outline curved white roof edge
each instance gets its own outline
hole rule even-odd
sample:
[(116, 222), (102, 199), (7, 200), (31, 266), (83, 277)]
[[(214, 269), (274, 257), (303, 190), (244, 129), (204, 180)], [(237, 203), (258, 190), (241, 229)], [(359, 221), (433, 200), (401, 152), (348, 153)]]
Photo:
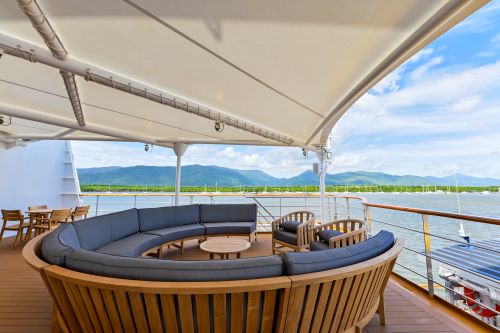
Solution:
[[(93, 0), (83, 3), (73, 0), (47, 2), (18, 0), (30, 21), (20, 9), (5, 3), (0, 4), (0, 18), (4, 23), (0, 29), (0, 50), (9, 57), (0, 61), (8, 70), (0, 74), (0, 114), (15, 117), (13, 126), (0, 128), (3, 140), (41, 139), (137, 141), (170, 147), (177, 142), (189, 143), (295, 146), (313, 150), (326, 144), (333, 127), (345, 112), (369, 89), (414, 54), (489, 1), (482, 0), (451, 0), (379, 2), (325, 1), (288, 8), (281, 8), (271, 1), (264, 12), (261, 1), (238, 5), (222, 0), (209, 8), (201, 4), (178, 4), (174, 8), (170, 2), (134, 0), (95, 6), (99, 1)], [(211, 15), (220, 22), (217, 32), (203, 20)], [(213, 130), (214, 121), (227, 125), (222, 133)], [(133, 45), (142, 41), (145, 49), (134, 49)], [(38, 46), (45, 40), (47, 47)]]

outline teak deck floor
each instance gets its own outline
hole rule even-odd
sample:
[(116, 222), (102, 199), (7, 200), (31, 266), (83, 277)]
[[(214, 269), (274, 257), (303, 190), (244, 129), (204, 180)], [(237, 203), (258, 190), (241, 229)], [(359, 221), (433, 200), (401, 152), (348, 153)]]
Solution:
[[(13, 333), (50, 332), (51, 322), (52, 301), (42, 282), (40, 276), (25, 263), (21, 255), (21, 245), (14, 249), (11, 247), (12, 239), (6, 238), (0, 244), (0, 333), (6, 332)], [(385, 298), (387, 326), (379, 326), (378, 314), (376, 315), (365, 329), (365, 333), (399, 332), (477, 332), (477, 330), (470, 329), (457, 321), (448, 313), (429, 307), (429, 300), (423, 297), (414, 295), (391, 279), (385, 293)], [(258, 234), (258, 241), (253, 243), (251, 249), (242, 253), (242, 257), (265, 255), (271, 254), (271, 240), (269, 234)], [(185, 252), (182, 259), (208, 259), (208, 254), (200, 251), (196, 241), (185, 242)], [(180, 259), (180, 249), (173, 248), (164, 252), (166, 256), (172, 259)]]

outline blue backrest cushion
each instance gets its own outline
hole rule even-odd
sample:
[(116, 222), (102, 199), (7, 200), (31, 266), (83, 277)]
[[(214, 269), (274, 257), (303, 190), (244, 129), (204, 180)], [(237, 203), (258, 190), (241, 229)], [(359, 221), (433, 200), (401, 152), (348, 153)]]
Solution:
[(389, 250), (394, 245), (395, 239), (393, 234), (387, 231), (380, 231), (378, 234), (360, 243), (354, 245), (320, 251), (304, 252), (288, 252), (283, 255), (283, 259), (286, 275), (295, 275), (322, 271), (351, 265), (371, 259)]
[(41, 254), (43, 259), (52, 264), (59, 265), (64, 265), (66, 255), (75, 251), (80, 250), (80, 243), (74, 227), (73, 225), (68, 223), (62, 225), (44, 237), (41, 248)]
[(201, 222), (205, 223), (218, 222), (256, 222), (257, 218), (257, 204), (216, 204), (212, 205), (208, 204), (200, 204), (200, 216)]
[(278, 255), (263, 257), (258, 257), (234, 260), (206, 260), (202, 261), (170, 260), (120, 257), (83, 250), (79, 250), (68, 255), (65, 266), (70, 269), (85, 273), (116, 278), (153, 281), (183, 281), (192, 282), (242, 280), (281, 276), (283, 272), (283, 264), (281, 259)]
[(73, 223), (80, 242), (80, 244), (83, 249), (93, 251), (104, 246), (105, 245), (128, 236), (139, 232), (138, 212), (136, 208), (131, 209), (109, 214), (94, 217), (78, 221)]
[(281, 227), (286, 231), (296, 233), (297, 231), (298, 226), (302, 223), (301, 222), (295, 221), (286, 221), (281, 223)]
[(199, 211), (199, 205), (195, 204), (196, 205), (175, 206), (151, 208), (138, 209), (139, 217), (140, 231), (142, 232), (182, 225), (198, 223), (200, 222)]

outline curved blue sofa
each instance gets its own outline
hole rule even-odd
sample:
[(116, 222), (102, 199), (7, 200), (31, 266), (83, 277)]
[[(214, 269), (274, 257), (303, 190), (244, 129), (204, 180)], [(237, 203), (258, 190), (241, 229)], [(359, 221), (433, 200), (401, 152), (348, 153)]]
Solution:
[[(288, 276), (321, 271), (355, 264), (375, 257), (391, 249), (395, 241), (392, 233), (383, 231), (361, 243), (352, 246), (321, 251), (296, 253), (290, 252), (284, 254), (233, 260), (215, 260), (181, 261), (140, 257), (143, 252), (156, 247), (177, 237), (206, 237), (209, 223), (218, 223), (214, 230), (220, 233), (220, 224), (232, 223), (214, 213), (214, 210), (209, 210), (213, 218), (204, 223), (190, 223), (198, 220), (198, 215), (188, 206), (180, 206), (173, 210), (161, 208), (138, 210), (134, 209), (87, 219), (63, 225), (45, 236), (41, 245), (41, 257), (49, 263), (80, 272), (96, 275), (126, 279), (152, 281), (219, 281), (242, 280), (273, 277), (284, 275)], [(249, 221), (236, 221), (237, 228), (222, 229), (237, 233), (242, 232), (241, 226), (248, 227), (249, 231), (254, 230)], [(233, 217), (240, 213), (240, 218), (244, 219), (243, 211), (247, 208), (250, 213), (251, 206), (232, 207), (234, 211)], [(221, 218), (224, 222), (211, 222)]]

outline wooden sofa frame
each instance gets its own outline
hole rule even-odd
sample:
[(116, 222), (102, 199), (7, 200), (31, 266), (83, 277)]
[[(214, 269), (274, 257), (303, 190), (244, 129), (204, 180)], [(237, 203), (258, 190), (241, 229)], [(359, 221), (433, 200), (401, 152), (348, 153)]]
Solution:
[[(309, 248), (309, 229), (313, 224), (315, 220), (314, 212), (306, 211), (296, 211), (285, 215), (277, 219), (272, 222), (272, 250), (274, 255), (278, 251), (282, 251), (283, 248), (292, 248), (296, 253)], [(288, 221), (302, 222), (297, 228), (296, 236), (297, 234), (297, 245), (287, 243), (277, 239), (275, 239), (274, 235), (275, 231), (282, 229), (281, 224)]]
[(320, 224), (309, 229), (309, 236), (310, 242), (315, 241), (320, 241), (319, 232), (326, 230), (334, 230), (343, 232), (343, 234), (329, 239), (329, 248), (338, 248), (353, 245), (364, 241), (367, 237), (366, 227), (364, 221), (353, 219), (346, 219), (342, 220), (337, 220)]
[(385, 321), (383, 313), (383, 293), (394, 264), (403, 246), (403, 240), (397, 239), (393, 247), (385, 253), (367, 261), (346, 267), (308, 274), (248, 280), (209, 282), (156, 282), (111, 278), (81, 273), (46, 263), (38, 255), (44, 234), (28, 242), (23, 251), (24, 258), (31, 267), (39, 272), (54, 302), (53, 321), (53, 331), (76, 332), (209, 332), (212, 328), (214, 332), (241, 332), (245, 326), (246, 332), (360, 332), (378, 309), (382, 326)]

